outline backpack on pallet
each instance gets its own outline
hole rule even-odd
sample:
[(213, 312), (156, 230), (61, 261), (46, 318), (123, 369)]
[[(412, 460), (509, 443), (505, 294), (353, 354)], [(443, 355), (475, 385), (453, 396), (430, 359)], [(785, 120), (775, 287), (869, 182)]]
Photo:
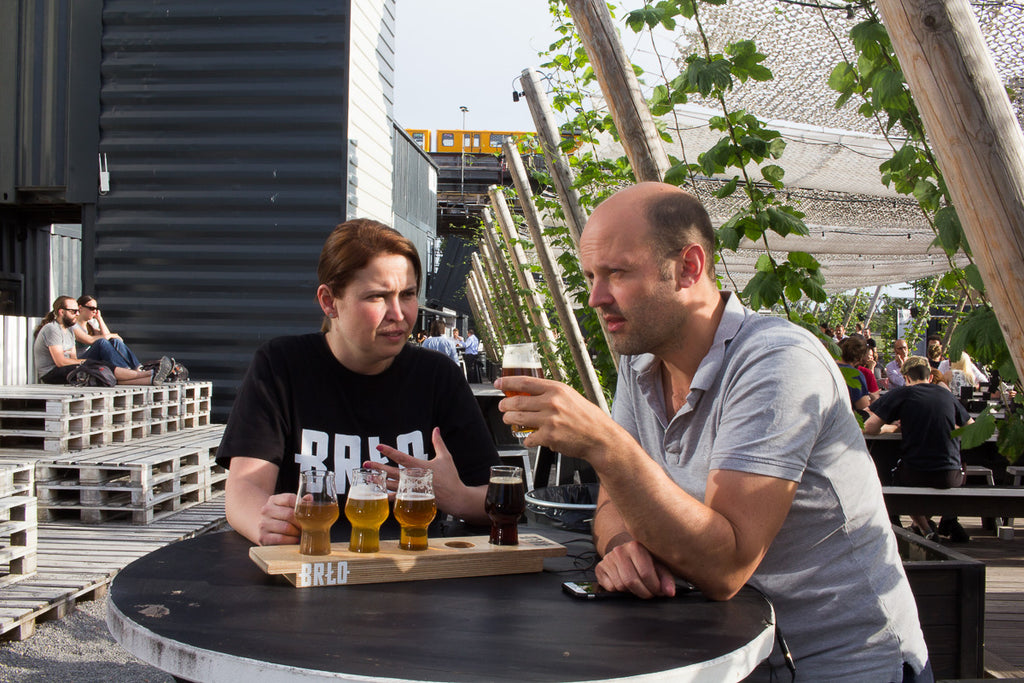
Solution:
[(79, 365), (67, 375), (66, 383), (71, 386), (111, 387), (116, 385), (117, 381), (113, 372), (106, 364), (87, 358), (83, 363)]

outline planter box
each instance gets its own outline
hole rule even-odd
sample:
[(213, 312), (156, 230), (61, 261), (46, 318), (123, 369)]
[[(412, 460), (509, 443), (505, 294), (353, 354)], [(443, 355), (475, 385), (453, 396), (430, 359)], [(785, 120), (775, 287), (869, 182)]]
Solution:
[(910, 531), (893, 526), (904, 568), (917, 603), (921, 625), (928, 648), (931, 662), (936, 679), (975, 679), (984, 677), (984, 626), (985, 564), (937, 543), (928, 541)]

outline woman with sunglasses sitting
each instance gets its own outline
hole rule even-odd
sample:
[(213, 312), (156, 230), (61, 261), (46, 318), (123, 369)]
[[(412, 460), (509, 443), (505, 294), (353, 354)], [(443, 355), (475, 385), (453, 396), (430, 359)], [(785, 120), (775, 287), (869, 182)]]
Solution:
[(137, 357), (118, 334), (111, 332), (103, 318), (95, 297), (84, 295), (77, 299), (80, 311), (78, 321), (72, 328), (76, 341), (80, 346), (77, 353), (77, 357), (102, 361), (117, 367), (139, 369), (141, 364)]

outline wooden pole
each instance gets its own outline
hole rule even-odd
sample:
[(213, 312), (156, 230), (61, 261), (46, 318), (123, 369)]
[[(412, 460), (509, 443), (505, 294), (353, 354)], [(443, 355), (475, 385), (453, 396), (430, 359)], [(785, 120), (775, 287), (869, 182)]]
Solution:
[(860, 296), (860, 288), (857, 288), (856, 290), (849, 308), (846, 313), (842, 322), (844, 328), (848, 327), (851, 320)]
[(510, 300), (508, 292), (503, 290), (502, 281), (495, 271), (495, 256), (486, 239), (480, 242), (480, 249), (472, 258), (473, 269), (478, 271), (478, 284), (492, 317), (492, 321), (496, 327), (496, 332), (502, 344), (509, 343), (509, 335), (515, 336), (512, 329), (505, 330), (505, 322), (514, 319), (514, 315), (506, 307)]
[(484, 322), (481, 332), (485, 341), (485, 348), (487, 356), (495, 362), (500, 362), (501, 338), (499, 334), (500, 329), (494, 322), (492, 311), (487, 300), (481, 291), (478, 274), (471, 274), (467, 281), (469, 289), (469, 302), (476, 317)]
[(868, 328), (874, 313), (882, 290), (882, 286), (878, 285), (870, 301), (866, 317), (864, 324), (865, 328)]
[[(542, 88), (538, 72), (531, 69), (525, 69), (522, 73), (521, 81), (542, 148), (546, 162), (558, 195), (568, 229), (576, 249), (577, 261), (579, 252), (579, 241), (587, 219), (587, 215), (580, 202), (580, 194), (575, 188), (575, 178), (571, 168), (560, 148), (561, 135), (552, 110)], [(595, 314), (600, 326), (616, 370), (618, 369), (619, 357), (609, 342), (606, 323), (603, 317)]]
[(471, 266), (474, 279), (470, 281), (475, 287), (480, 298), (480, 302), (484, 306), (493, 326), (492, 338), (502, 344), (506, 343), (504, 332), (499, 324), (500, 318), (494, 306), (496, 299), (485, 275), (483, 262), (478, 253), (473, 253)]
[(554, 255), (543, 231), (540, 216), (533, 202), (533, 197), (527, 173), (515, 143), (507, 140), (503, 143), (503, 149), (518, 196), (518, 201), (531, 234), (538, 260), (542, 268), (560, 324), (563, 337), (570, 350), (583, 391), (587, 398), (608, 413), (608, 406), (571, 303), (566, 293), (564, 283)]
[(544, 302), (538, 290), (532, 273), (529, 268), (529, 261), (523, 248), (518, 242), (518, 233), (503, 191), (499, 186), (491, 185), (488, 192), (502, 235), (511, 258), (511, 264), (519, 280), (520, 285), (528, 294), (528, 312), (540, 336), (540, 346), (542, 354), (546, 359), (551, 379), (564, 382), (564, 376), (556, 354), (557, 346), (544, 306)]
[[(944, 333), (942, 343), (944, 349), (948, 349), (949, 343), (953, 333), (958, 325), (959, 319), (968, 301), (968, 296), (966, 295), (961, 298), (957, 311), (952, 318)], [(949, 358), (951, 362), (959, 359)]]
[(935, 151), (947, 185), (1019, 377), (1024, 378), (1024, 191), (1024, 137), (967, 0), (877, 0), (877, 5)]
[[(529, 322), (525, 314), (526, 305), (509, 272), (513, 269), (510, 261), (512, 256), (510, 251), (508, 261), (500, 247), (495, 223), (489, 210), (485, 207), (482, 212), (485, 229), (485, 237), (488, 249), (491, 251), (492, 265), (505, 289), (508, 297), (507, 303), (519, 323), (522, 335), (521, 340), (527, 340), (531, 338)], [(510, 341), (516, 336), (509, 331), (505, 336), (507, 341)]]
[(567, 0), (567, 4), (610, 110), (618, 132), (637, 181), (662, 181), (671, 166), (663, 147), (652, 115), (641, 92), (639, 84), (614, 23), (605, 0)]

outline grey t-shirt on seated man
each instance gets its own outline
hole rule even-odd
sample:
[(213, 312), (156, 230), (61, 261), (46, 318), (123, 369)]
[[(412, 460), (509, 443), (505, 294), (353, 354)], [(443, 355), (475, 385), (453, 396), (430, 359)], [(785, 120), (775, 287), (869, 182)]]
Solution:
[[(887, 517), (877, 474), (852, 411), (843, 377), (821, 343), (806, 331), (786, 321), (763, 316), (743, 307), (733, 295), (723, 293), (728, 302), (713, 343), (695, 374), (686, 404), (666, 423), (659, 364), (652, 355), (623, 356), (612, 415), (686, 492), (702, 501), (710, 469), (737, 470), (799, 482), (793, 504), (782, 527), (749, 583), (768, 595), (777, 610), (777, 622), (795, 659), (800, 681), (901, 681), (904, 661), (919, 673), (928, 658), (915, 604)], [(777, 647), (771, 661), (781, 665)]]
[(75, 339), (71, 330), (63, 327), (55, 320), (43, 326), (34, 340), (33, 349), (37, 379), (42, 377), (57, 366), (50, 353), (49, 347), (54, 346), (62, 347), (65, 358), (70, 357), (70, 353), (75, 347)]

